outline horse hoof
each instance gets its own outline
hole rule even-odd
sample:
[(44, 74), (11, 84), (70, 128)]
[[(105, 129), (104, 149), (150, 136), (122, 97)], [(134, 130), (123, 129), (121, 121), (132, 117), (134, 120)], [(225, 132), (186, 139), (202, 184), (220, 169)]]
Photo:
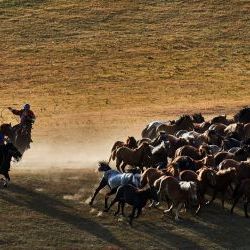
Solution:
[(169, 209), (167, 209), (162, 212), (165, 214), (166, 214), (172, 211)]

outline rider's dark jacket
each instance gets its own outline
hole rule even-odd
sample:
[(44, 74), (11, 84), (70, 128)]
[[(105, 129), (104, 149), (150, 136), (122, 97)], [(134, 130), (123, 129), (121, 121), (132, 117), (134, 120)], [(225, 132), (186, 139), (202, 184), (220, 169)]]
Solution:
[(24, 109), (20, 110), (17, 110), (13, 109), (12, 112), (15, 116), (16, 115), (20, 116), (21, 120), (21, 122), (19, 123), (24, 124), (27, 122), (33, 121), (34, 123), (35, 118), (36, 118), (34, 113), (32, 113), (34, 112), (30, 110), (26, 111)]

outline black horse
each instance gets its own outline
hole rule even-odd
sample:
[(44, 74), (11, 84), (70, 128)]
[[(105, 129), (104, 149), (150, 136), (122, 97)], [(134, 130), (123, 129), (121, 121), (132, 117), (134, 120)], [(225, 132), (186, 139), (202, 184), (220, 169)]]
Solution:
[[(128, 184), (129, 185), (124, 185), (119, 187), (117, 190), (116, 195), (114, 199), (106, 211), (110, 211), (109, 210), (117, 201), (118, 203), (118, 208), (116, 212), (115, 211), (115, 215), (119, 214), (120, 210), (120, 206), (122, 209), (122, 214), (124, 217), (124, 208), (126, 202), (128, 204), (133, 206), (132, 212), (129, 217), (130, 217), (129, 224), (132, 225), (133, 218), (138, 218), (140, 216), (142, 209), (146, 206), (147, 200), (152, 199), (158, 203), (159, 202), (157, 192), (155, 188), (154, 187), (150, 187), (141, 189), (139, 189), (132, 185)], [(136, 217), (135, 216), (136, 211), (137, 209), (137, 213)]]
[(21, 126), (19, 124), (12, 127), (11, 124), (2, 124), (0, 127), (2, 132), (5, 136), (9, 138), (9, 142), (10, 141), (17, 147), (18, 151), (22, 153), (23, 154), (26, 150), (30, 148), (30, 142), (32, 142), (31, 138), (31, 134), (32, 124), (27, 122), (25, 125)]
[(19, 161), (21, 159), (22, 155), (15, 146), (11, 143), (7, 143), (6, 145), (1, 145), (0, 148), (0, 174), (4, 176), (5, 178), (4, 183), (4, 187), (7, 187), (10, 180), (9, 172), (10, 168), (10, 164), (12, 159), (12, 157), (17, 161)]

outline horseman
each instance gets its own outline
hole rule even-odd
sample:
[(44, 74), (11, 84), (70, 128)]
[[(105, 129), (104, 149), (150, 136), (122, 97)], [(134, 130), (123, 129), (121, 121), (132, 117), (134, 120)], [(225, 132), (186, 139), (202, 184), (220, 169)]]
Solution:
[(19, 116), (21, 120), (20, 119), (20, 123), (12, 127), (16, 132), (17, 130), (17, 134), (24, 132), (22, 131), (27, 131), (30, 142), (33, 142), (31, 138), (31, 130), (36, 118), (34, 113), (31, 109), (30, 105), (29, 104), (25, 104), (22, 110), (17, 110), (10, 107), (7, 108), (15, 115)]

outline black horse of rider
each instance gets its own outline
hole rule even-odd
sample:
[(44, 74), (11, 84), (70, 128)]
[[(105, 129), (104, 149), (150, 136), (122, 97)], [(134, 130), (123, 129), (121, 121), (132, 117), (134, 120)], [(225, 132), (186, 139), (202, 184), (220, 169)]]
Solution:
[(19, 161), (21, 159), (22, 155), (12, 143), (8, 143), (4, 145), (0, 145), (0, 175), (3, 175), (5, 178), (4, 183), (4, 187), (7, 187), (8, 183), (10, 180), (9, 172), (10, 168), (10, 164), (12, 159), (12, 157), (17, 161)]
[(12, 127), (11, 124), (10, 124), (6, 123), (8, 124), (3, 124), (0, 126), (1, 130), (2, 133), (9, 138), (9, 139), (17, 148), (22, 154), (28, 149), (30, 148), (32, 124), (28, 124), (28, 123), (23, 127), (17, 126), (17, 125)]

